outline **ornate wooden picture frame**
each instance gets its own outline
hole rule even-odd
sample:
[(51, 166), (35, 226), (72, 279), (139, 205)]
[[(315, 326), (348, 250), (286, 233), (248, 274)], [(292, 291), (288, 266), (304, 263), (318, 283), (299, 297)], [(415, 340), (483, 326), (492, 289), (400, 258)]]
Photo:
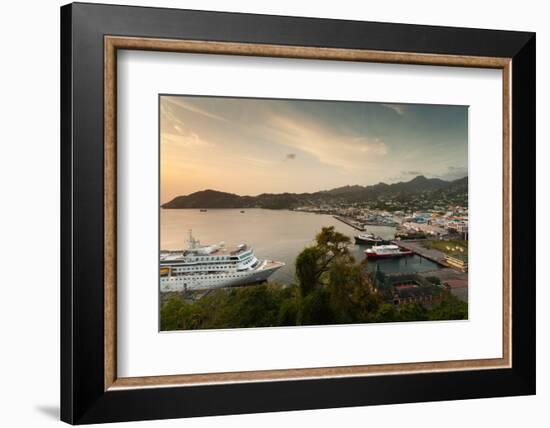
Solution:
[[(73, 424), (258, 412), (530, 394), (535, 393), (535, 221), (535, 35), (530, 33), (330, 20), (86, 4), (70, 4), (61, 9), (62, 236), (61, 351), (62, 420)], [(117, 155), (117, 50), (135, 50), (346, 61), (489, 68), (502, 70), (503, 213), (502, 358), (395, 364), (347, 366), (142, 377), (118, 377), (117, 372), (117, 295), (116, 291)]]

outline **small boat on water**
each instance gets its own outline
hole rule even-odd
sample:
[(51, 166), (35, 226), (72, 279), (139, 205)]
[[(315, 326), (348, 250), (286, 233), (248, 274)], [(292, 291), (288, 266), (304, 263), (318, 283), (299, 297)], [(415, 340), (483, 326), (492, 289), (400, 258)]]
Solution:
[(359, 234), (354, 236), (355, 242), (355, 244), (362, 245), (380, 245), (384, 243), (384, 239), (371, 233), (362, 233), (364, 234)]
[(200, 212), (207, 212), (207, 209), (200, 209)]
[(245, 211), (243, 210), (241, 210), (240, 213), (245, 213)]
[(413, 255), (413, 251), (404, 249), (396, 245), (379, 245), (365, 250), (365, 254), (367, 258), (371, 259), (390, 258), (398, 257), (409, 256)]

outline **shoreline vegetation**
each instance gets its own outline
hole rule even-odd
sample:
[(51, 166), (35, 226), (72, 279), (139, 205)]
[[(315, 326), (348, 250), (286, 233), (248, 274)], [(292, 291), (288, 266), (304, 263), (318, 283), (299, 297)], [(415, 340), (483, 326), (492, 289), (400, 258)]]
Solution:
[(441, 285), (437, 277), (421, 285), (429, 299), (406, 299), (395, 304), (395, 288), (390, 277), (379, 270), (367, 272), (367, 260), (357, 263), (349, 251), (350, 238), (338, 232), (332, 227), (324, 227), (316, 236), (315, 244), (302, 250), (296, 258), (296, 282), (289, 285), (270, 283), (232, 288), (217, 289), (207, 292), (197, 300), (184, 299), (183, 294), (173, 295), (162, 302), (160, 314), (161, 331), (212, 329), (322, 325), (440, 320), (465, 320), (468, 315), (467, 303), (459, 300)]

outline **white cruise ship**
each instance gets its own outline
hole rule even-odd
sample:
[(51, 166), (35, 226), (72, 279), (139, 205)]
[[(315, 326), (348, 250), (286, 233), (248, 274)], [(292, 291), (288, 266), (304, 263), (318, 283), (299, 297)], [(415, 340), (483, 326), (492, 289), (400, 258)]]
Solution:
[(217, 245), (201, 245), (199, 241), (194, 239), (190, 230), (188, 242), (188, 248), (184, 250), (160, 251), (160, 288), (162, 292), (210, 289), (256, 283), (264, 281), (277, 270), (286, 263), (268, 260), (258, 260), (255, 256), (253, 250), (243, 243), (235, 248), (226, 248), (223, 242)]

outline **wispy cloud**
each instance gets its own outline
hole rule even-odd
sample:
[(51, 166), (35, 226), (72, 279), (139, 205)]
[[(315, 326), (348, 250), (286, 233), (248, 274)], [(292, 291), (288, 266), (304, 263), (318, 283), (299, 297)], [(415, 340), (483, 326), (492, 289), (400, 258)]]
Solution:
[(463, 166), (449, 166), (443, 173), (436, 175), (434, 176), (445, 180), (454, 180), (468, 176), (468, 168)]
[(169, 133), (164, 133), (162, 136), (164, 144), (177, 146), (183, 148), (185, 147), (190, 148), (204, 146), (202, 147), (214, 145), (213, 144), (200, 138), (200, 136), (194, 132), (190, 131), (186, 132), (182, 132), (177, 134)]
[(165, 100), (167, 104), (170, 104), (179, 108), (184, 109), (190, 112), (194, 113), (213, 119), (224, 122), (230, 122), (227, 118), (200, 108), (193, 104), (185, 101), (180, 97), (166, 97), (162, 99)]
[(161, 127), (166, 130), (171, 129), (180, 132), (186, 126), (184, 122), (174, 110), (173, 105), (165, 102), (160, 103), (161, 121)]
[(406, 105), (400, 104), (382, 104), (386, 107), (392, 110), (399, 115), (402, 116), (405, 114), (406, 110)]
[(183, 120), (180, 119), (169, 104), (161, 103), (161, 126), (163, 143), (170, 145), (175, 145), (181, 147), (193, 147), (209, 145), (210, 144), (200, 137), (197, 132), (190, 129)]
[(239, 158), (239, 159), (244, 162), (249, 164), (258, 166), (265, 167), (273, 165), (273, 162), (262, 158), (250, 156), (243, 156)]
[(360, 151), (364, 153), (369, 153), (375, 155), (387, 155), (388, 151), (387, 145), (379, 138), (372, 139), (365, 137), (360, 137), (355, 139), (355, 144), (358, 144), (360, 147)]
[(369, 160), (386, 155), (388, 151), (386, 144), (380, 138), (369, 138), (365, 136), (345, 135), (326, 128), (312, 120), (301, 119), (294, 119), (288, 116), (272, 115), (269, 121), (269, 131), (271, 135), (271, 140), (278, 144), (284, 145), (313, 156), (322, 163), (347, 169), (352, 168), (364, 168)]

